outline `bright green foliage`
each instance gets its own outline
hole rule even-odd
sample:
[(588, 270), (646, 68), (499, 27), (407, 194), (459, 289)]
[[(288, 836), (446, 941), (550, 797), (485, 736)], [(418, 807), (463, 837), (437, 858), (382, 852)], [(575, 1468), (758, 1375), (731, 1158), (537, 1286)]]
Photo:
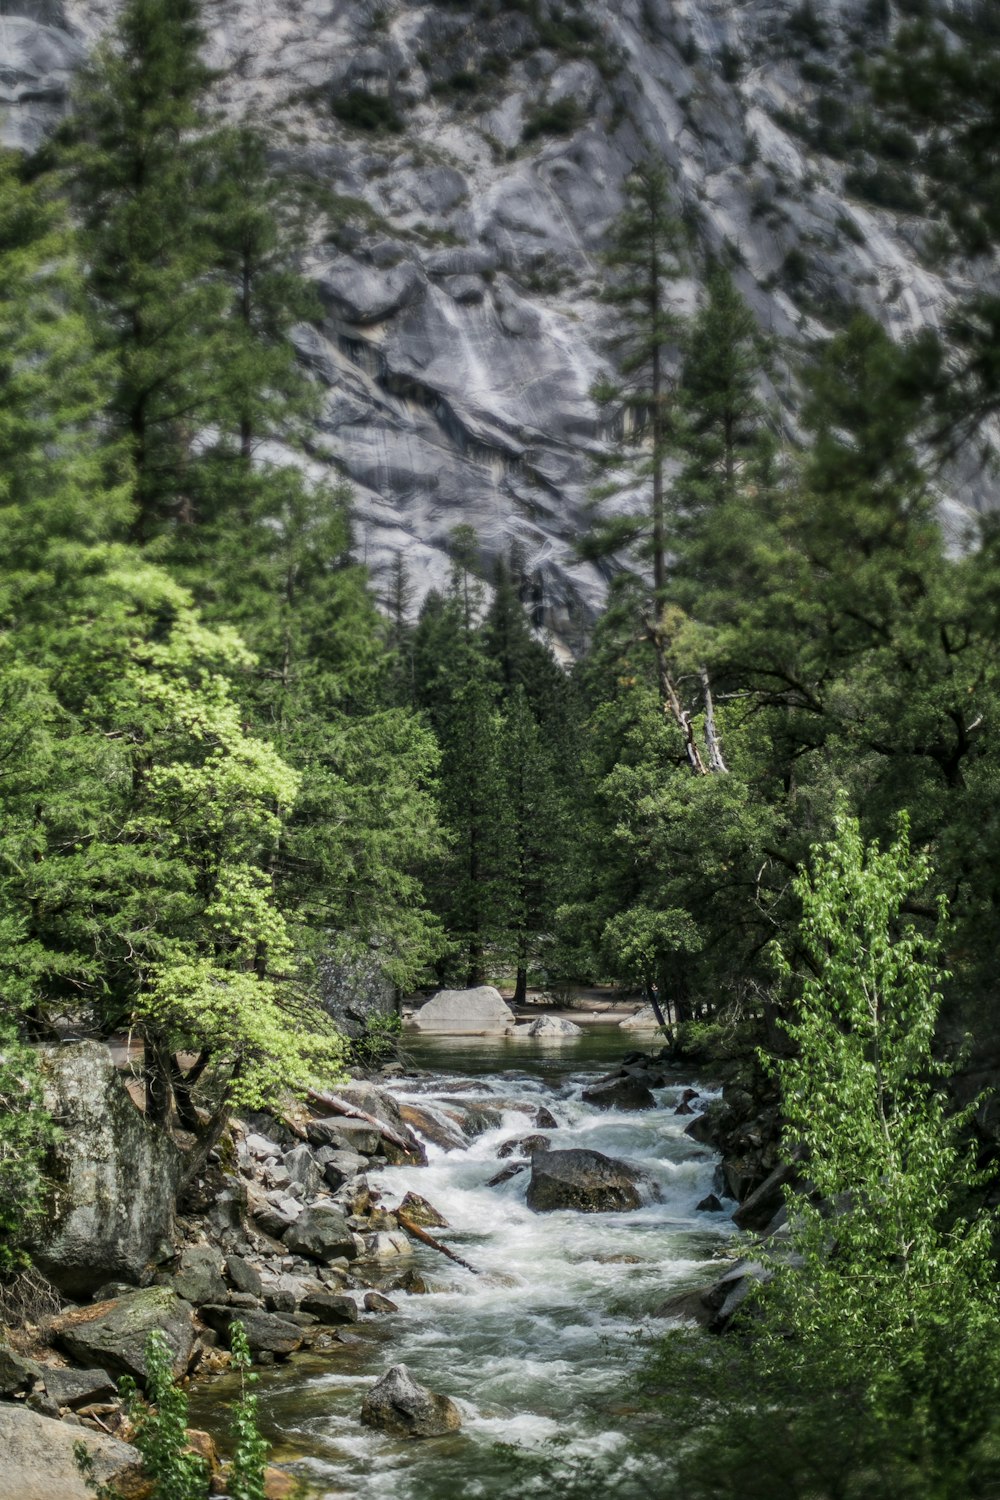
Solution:
[(233, 1457), (226, 1479), (226, 1489), (231, 1500), (265, 1500), (265, 1474), (269, 1445), (260, 1433), (258, 1399), (253, 1389), (257, 1379), (252, 1370), (251, 1354), (243, 1324), (237, 1319), (230, 1327), (230, 1341), (233, 1367), (239, 1372), (241, 1386), (239, 1399), (232, 1412)]
[[(14, 1025), (5, 1017), (0, 1019), (0, 1278), (19, 1268), (26, 1262), (20, 1247), (30, 1237), (41, 1211), (44, 1155), (53, 1135), (52, 1124), (42, 1106), (41, 1090), (36, 1057), (32, 1049), (21, 1042)], [(0, 924), (0, 942), (12, 941), (13, 935)]]

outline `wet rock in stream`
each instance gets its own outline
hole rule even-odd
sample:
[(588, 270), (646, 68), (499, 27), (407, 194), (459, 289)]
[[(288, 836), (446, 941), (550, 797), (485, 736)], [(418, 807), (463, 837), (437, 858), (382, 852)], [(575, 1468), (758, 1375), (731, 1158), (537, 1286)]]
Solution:
[(588, 1213), (638, 1210), (643, 1201), (638, 1185), (649, 1181), (639, 1169), (595, 1151), (577, 1149), (539, 1153), (532, 1158), (531, 1175), (526, 1201), (529, 1208), (538, 1213), (567, 1209)]
[(406, 1365), (399, 1364), (392, 1367), (366, 1394), (361, 1409), (361, 1422), (400, 1437), (425, 1438), (440, 1436), (460, 1429), (461, 1418), (458, 1408), (448, 1397), (435, 1393), (413, 1380)]

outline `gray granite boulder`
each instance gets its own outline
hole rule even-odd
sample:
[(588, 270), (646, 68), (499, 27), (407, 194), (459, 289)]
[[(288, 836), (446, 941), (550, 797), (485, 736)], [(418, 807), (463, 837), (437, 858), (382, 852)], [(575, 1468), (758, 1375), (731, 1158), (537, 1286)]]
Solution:
[(183, 1156), (166, 1132), (151, 1127), (130, 1097), (109, 1050), (96, 1042), (81, 1042), (46, 1051), (42, 1063), (45, 1104), (62, 1127), (51, 1157), (50, 1175), (53, 1186), (49, 1211), (32, 1256), (39, 1269), (63, 1294), (80, 1300), (111, 1279), (137, 1283), (149, 1262), (168, 1252)]
[(401, 1364), (392, 1367), (366, 1394), (361, 1409), (361, 1422), (400, 1437), (423, 1438), (441, 1436), (459, 1429), (461, 1422), (459, 1410), (448, 1397), (435, 1393), (414, 1381), (405, 1365)]
[(495, 987), (483, 985), (470, 989), (441, 991), (425, 1003), (413, 1016), (410, 1023), (415, 1030), (436, 1034), (503, 1035), (514, 1028), (516, 1018)]
[(93, 1500), (92, 1491), (88, 1489), (75, 1463), (74, 1448), (82, 1439), (94, 1462), (93, 1476), (100, 1483), (111, 1486), (124, 1495), (141, 1493), (141, 1459), (136, 1449), (112, 1437), (96, 1433), (36, 1413), (19, 1404), (3, 1403), (0, 1409), (0, 1493), (12, 1500)]
[(172, 1352), (174, 1373), (178, 1378), (185, 1374), (190, 1363), (195, 1337), (192, 1307), (177, 1297), (171, 1288), (157, 1285), (115, 1300), (72, 1310), (53, 1320), (52, 1332), (55, 1343), (80, 1364), (87, 1366), (97, 1365), (115, 1374), (128, 1374), (142, 1384), (146, 1377), (146, 1342), (153, 1329), (161, 1332)]
[(283, 1242), (289, 1250), (309, 1257), (322, 1263), (341, 1258), (354, 1259), (358, 1253), (353, 1233), (347, 1222), (347, 1216), (337, 1206), (320, 1204), (310, 1208), (286, 1231)]
[(578, 1149), (537, 1153), (531, 1159), (531, 1177), (527, 1194), (527, 1206), (537, 1213), (568, 1209), (591, 1213), (635, 1210), (640, 1207), (643, 1201), (638, 1186), (644, 1179), (639, 1169), (595, 1151)]

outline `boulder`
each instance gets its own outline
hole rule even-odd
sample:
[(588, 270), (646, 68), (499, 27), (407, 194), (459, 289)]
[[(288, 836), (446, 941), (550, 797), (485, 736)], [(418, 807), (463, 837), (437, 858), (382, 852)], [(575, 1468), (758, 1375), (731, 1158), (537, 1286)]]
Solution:
[(250, 1350), (253, 1354), (266, 1353), (284, 1358), (300, 1348), (304, 1337), (302, 1327), (291, 1319), (277, 1314), (258, 1310), (238, 1309), (227, 1306), (207, 1306), (200, 1311), (207, 1324), (229, 1340), (231, 1325), (237, 1320), (243, 1325)]
[(646, 1085), (633, 1077), (629, 1076), (593, 1086), (583, 1091), (582, 1100), (600, 1109), (617, 1110), (644, 1110), (654, 1108), (657, 1103)]
[(238, 1292), (258, 1297), (262, 1296), (262, 1282), (258, 1270), (244, 1257), (237, 1255), (229, 1255), (225, 1261), (226, 1274), (232, 1287)]
[(363, 1237), (364, 1250), (363, 1259), (384, 1262), (411, 1255), (413, 1246), (405, 1233), (401, 1231), (391, 1232), (380, 1231), (367, 1234)]
[(178, 1378), (187, 1372), (195, 1339), (192, 1308), (178, 1298), (170, 1287), (154, 1286), (117, 1299), (66, 1312), (52, 1322), (52, 1333), (55, 1343), (80, 1364), (87, 1366), (98, 1365), (116, 1374), (128, 1374), (143, 1385), (146, 1375), (145, 1348), (148, 1336), (154, 1329), (162, 1332), (173, 1354), (173, 1371)]
[(527, 1193), (527, 1207), (538, 1213), (570, 1208), (582, 1212), (633, 1211), (641, 1206), (642, 1200), (637, 1184), (643, 1181), (643, 1175), (637, 1168), (594, 1151), (576, 1149), (565, 1151), (552, 1151), (536, 1154), (531, 1161), (531, 1177)]
[(795, 1184), (799, 1175), (799, 1169), (796, 1163), (782, 1163), (757, 1187), (745, 1198), (733, 1215), (733, 1220), (740, 1229), (765, 1230), (785, 1204), (785, 1188)]
[(292, 1181), (300, 1186), (305, 1200), (314, 1197), (323, 1187), (323, 1174), (316, 1162), (308, 1145), (301, 1144), (285, 1154), (284, 1166)]
[(181, 1254), (177, 1271), (171, 1280), (171, 1285), (178, 1296), (195, 1306), (226, 1300), (227, 1291), (223, 1275), (223, 1257), (209, 1245), (186, 1247)]
[(352, 1150), (332, 1150), (322, 1163), (323, 1176), (327, 1185), (336, 1191), (347, 1182), (363, 1173), (368, 1163), (367, 1159)]
[(496, 1187), (502, 1185), (527, 1170), (527, 1164), (522, 1161), (517, 1162), (509, 1162), (495, 1174), (487, 1180), (486, 1187)]
[(42, 1232), (33, 1251), (33, 1261), (60, 1292), (78, 1301), (102, 1285), (117, 1278), (134, 1284), (172, 1236), (176, 1193), (184, 1158), (167, 1133), (150, 1126), (130, 1096), (107, 1048), (95, 1042), (80, 1042), (50, 1050), (42, 1056), (42, 1069), (45, 1105), (61, 1125), (58, 1139), (52, 1150), (49, 1175), (54, 1186)]
[[(411, 1132), (402, 1116), (399, 1103), (391, 1092), (370, 1082), (353, 1082), (338, 1088), (338, 1096), (353, 1107), (371, 1116), (406, 1143), (402, 1149), (384, 1135), (380, 1136), (375, 1149), (392, 1164), (425, 1165), (427, 1160), (423, 1145)], [(365, 1123), (344, 1118), (340, 1123), (341, 1127), (359, 1128)]]
[(526, 1032), (528, 1036), (545, 1039), (558, 1040), (581, 1036), (583, 1033), (582, 1028), (567, 1020), (549, 1015), (536, 1018), (528, 1027)]
[(303, 1298), (300, 1305), (301, 1311), (311, 1315), (326, 1325), (344, 1325), (357, 1322), (359, 1317), (357, 1305), (353, 1298), (348, 1296), (323, 1293), (312, 1293)]
[(74, 1447), (83, 1437), (94, 1464), (93, 1477), (100, 1483), (110, 1486), (126, 1500), (148, 1493), (148, 1482), (142, 1478), (140, 1456), (136, 1449), (112, 1437), (99, 1434), (26, 1410), (21, 1404), (0, 1404), (0, 1454), (2, 1458), (2, 1493), (12, 1500), (94, 1500), (78, 1469), (73, 1456)]
[(364, 1295), (363, 1303), (365, 1311), (377, 1314), (385, 1314), (398, 1312), (398, 1304), (377, 1291), (371, 1290)]
[(483, 985), (470, 989), (441, 991), (424, 1004), (412, 1017), (410, 1024), (419, 1031), (440, 1034), (466, 1034), (477, 1035), (504, 1034), (515, 1026), (515, 1016), (494, 987)]
[(630, 1016), (623, 1019), (619, 1024), (619, 1029), (626, 1031), (655, 1031), (659, 1029), (659, 1023), (651, 1005), (647, 1005), (642, 1007)]
[(715, 1193), (711, 1193), (697, 1203), (696, 1207), (696, 1211), (701, 1212), (708, 1212), (715, 1213), (723, 1211), (724, 1205)]
[(41, 1366), (35, 1362), (20, 1355), (5, 1345), (0, 1345), (0, 1398), (9, 1398), (17, 1393), (30, 1389), (35, 1379), (44, 1373)]
[(538, 1134), (533, 1134), (525, 1136), (512, 1138), (502, 1143), (499, 1148), (497, 1154), (498, 1158), (503, 1159), (513, 1155), (528, 1157), (532, 1156), (537, 1152), (548, 1151), (551, 1147), (551, 1143), (546, 1136)]
[(449, 1227), (448, 1222), (433, 1205), (421, 1196), (408, 1190), (399, 1206), (399, 1212), (405, 1215), (417, 1225), (428, 1228), (440, 1227), (445, 1228)]
[(403, 1120), (409, 1127), (430, 1142), (445, 1150), (466, 1149), (468, 1140), (456, 1122), (443, 1112), (428, 1104), (417, 1105), (411, 1102), (400, 1103), (400, 1112)]
[(42, 1374), (46, 1391), (59, 1408), (77, 1409), (92, 1403), (114, 1399), (117, 1395), (117, 1387), (108, 1372), (102, 1369), (81, 1370), (68, 1368), (44, 1367)]
[(309, 1257), (322, 1263), (344, 1257), (350, 1260), (357, 1256), (357, 1248), (345, 1213), (335, 1205), (320, 1205), (308, 1208), (286, 1232), (283, 1241), (289, 1250)]
[(457, 1407), (448, 1397), (435, 1393), (414, 1381), (404, 1364), (394, 1365), (367, 1393), (361, 1407), (361, 1422), (401, 1437), (423, 1438), (441, 1436), (460, 1429), (461, 1417)]

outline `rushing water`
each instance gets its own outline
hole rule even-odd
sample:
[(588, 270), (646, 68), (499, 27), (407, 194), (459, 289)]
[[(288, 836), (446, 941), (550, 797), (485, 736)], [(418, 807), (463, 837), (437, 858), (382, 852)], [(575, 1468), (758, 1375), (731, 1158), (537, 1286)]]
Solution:
[[(465, 1151), (428, 1146), (428, 1168), (389, 1168), (370, 1179), (391, 1209), (409, 1189), (428, 1198), (452, 1226), (436, 1233), (479, 1271), (477, 1276), (420, 1246), (413, 1261), (430, 1288), (428, 1295), (396, 1295), (399, 1313), (364, 1319), (353, 1331), (357, 1340), (266, 1373), (261, 1383), (262, 1416), (278, 1460), (289, 1461), (327, 1497), (369, 1497), (373, 1500), (461, 1500), (518, 1494), (496, 1444), (543, 1445), (558, 1433), (571, 1438), (576, 1452), (599, 1454), (624, 1443), (614, 1404), (624, 1368), (636, 1358), (635, 1331), (675, 1288), (691, 1283), (732, 1231), (728, 1216), (697, 1213), (694, 1206), (713, 1188), (714, 1157), (687, 1138), (673, 1109), (688, 1078), (657, 1091), (659, 1109), (642, 1113), (603, 1113), (582, 1102), (580, 1092), (630, 1046), (614, 1028), (591, 1026), (582, 1038), (556, 1044), (529, 1041), (422, 1039), (408, 1049), (415, 1064), (432, 1075), (398, 1080), (393, 1091), (424, 1106), (444, 1097), (544, 1104), (560, 1123), (551, 1136), (553, 1149), (584, 1147), (639, 1163), (658, 1185), (658, 1199), (629, 1214), (531, 1213), (524, 1204), (528, 1171), (494, 1188), (486, 1185), (504, 1163), (496, 1156), (502, 1141), (534, 1130), (523, 1113), (505, 1108), (502, 1125), (474, 1138)], [(444, 1439), (401, 1442), (359, 1424), (363, 1391), (392, 1364), (402, 1362), (417, 1379), (454, 1398), (463, 1413), (463, 1430)]]

